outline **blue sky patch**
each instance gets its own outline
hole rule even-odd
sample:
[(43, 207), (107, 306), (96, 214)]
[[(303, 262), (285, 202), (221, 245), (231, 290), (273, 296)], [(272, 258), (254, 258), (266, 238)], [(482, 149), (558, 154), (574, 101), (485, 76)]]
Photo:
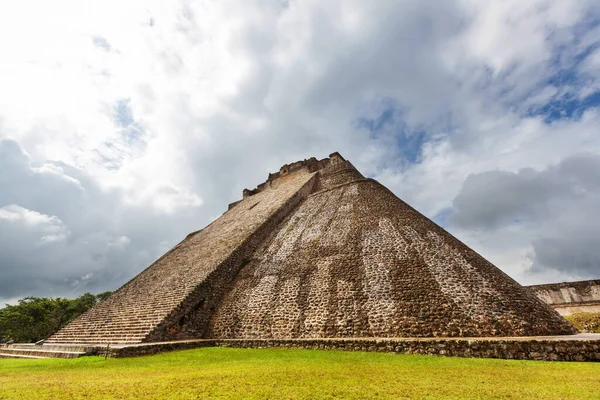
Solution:
[(455, 210), (451, 207), (447, 207), (442, 209), (435, 215), (431, 218), (435, 223), (442, 227), (445, 227), (446, 225), (447, 218), (453, 214)]
[(99, 36), (95, 36), (91, 38), (94, 45), (95, 46), (107, 52), (109, 52), (112, 48), (108, 41), (103, 37)]
[(134, 122), (133, 114), (131, 108), (129, 99), (118, 100), (114, 107), (114, 121), (116, 125), (120, 127), (125, 128), (133, 124)]
[(567, 95), (553, 99), (551, 101), (532, 112), (531, 115), (543, 115), (545, 123), (551, 123), (557, 120), (564, 119), (579, 119), (586, 110), (600, 106), (600, 92), (597, 91), (586, 97), (581, 99), (572, 94)]
[(428, 141), (429, 137), (426, 131), (418, 129), (410, 129), (404, 121), (405, 111), (396, 106), (396, 102), (391, 99), (383, 99), (384, 109), (374, 118), (361, 117), (356, 120), (355, 125), (357, 128), (367, 130), (371, 138), (379, 140), (381, 139), (386, 140), (395, 147), (399, 154), (407, 161), (412, 164), (419, 163), (424, 144)]
[(595, 83), (594, 78), (585, 73), (581, 68), (589, 56), (600, 49), (600, 41), (593, 42), (579, 52), (574, 54), (568, 52), (571, 48), (575, 49), (580, 43), (581, 38), (584, 34), (600, 25), (600, 20), (592, 19), (573, 28), (574, 33), (572, 42), (555, 48), (553, 52), (553, 56), (549, 63), (555, 73), (549, 77), (540, 85), (539, 90), (549, 87), (554, 87), (559, 91), (545, 104), (539, 104), (529, 108), (525, 113), (525, 117), (536, 116), (544, 116), (544, 121), (548, 124), (561, 119), (578, 119), (586, 110), (600, 106), (600, 92), (596, 91), (584, 96), (580, 93)]
[(140, 125), (136, 122), (131, 108), (130, 99), (122, 99), (117, 101), (113, 107), (113, 120), (115, 124), (120, 130), (127, 144), (132, 145), (136, 142), (141, 142), (144, 131)]

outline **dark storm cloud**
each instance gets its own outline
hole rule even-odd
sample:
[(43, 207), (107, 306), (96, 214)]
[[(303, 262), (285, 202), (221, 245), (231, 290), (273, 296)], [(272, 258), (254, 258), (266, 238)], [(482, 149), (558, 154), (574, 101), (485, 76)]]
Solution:
[(469, 176), (453, 202), (454, 212), (448, 219), (450, 227), (479, 231), (483, 234), (492, 231), (501, 231), (509, 227), (530, 231), (534, 255), (532, 271), (539, 272), (547, 268), (563, 272), (569, 276), (590, 277), (600, 277), (600, 247), (598, 243), (600, 232), (600, 156), (593, 154), (580, 154), (572, 156), (545, 170), (524, 169), (517, 172), (491, 171)]
[(203, 221), (190, 211), (172, 215), (158, 215), (149, 209), (127, 205), (119, 191), (103, 191), (83, 172), (65, 164), (48, 162), (36, 167), (31, 164), (28, 156), (14, 140), (0, 140), (0, 277), (0, 301), (28, 295), (45, 296), (61, 296), (76, 295), (86, 291), (96, 292), (114, 289), (145, 267), (187, 233), (197, 228)]
[(544, 231), (540, 232), (539, 238), (533, 241), (533, 245), (535, 257), (532, 272), (541, 272), (549, 268), (583, 279), (597, 279), (600, 275), (600, 248), (599, 244), (600, 232), (600, 220), (598, 213), (600, 206), (600, 196), (596, 195), (575, 202), (572, 206), (567, 208), (559, 218), (551, 223)]

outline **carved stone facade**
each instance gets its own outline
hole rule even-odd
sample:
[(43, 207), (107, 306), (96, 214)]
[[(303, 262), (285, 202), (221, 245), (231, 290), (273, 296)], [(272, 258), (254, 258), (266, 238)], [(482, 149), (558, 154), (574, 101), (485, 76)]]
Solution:
[(49, 339), (47, 343), (134, 343), (196, 338), (297, 338), (503, 336), (571, 334), (576, 330), (551, 308), (468, 247), (402, 201), (375, 180), (365, 178), (337, 152), (322, 160), (310, 159), (286, 165), (253, 190), (244, 190), (243, 199), (230, 205), (228, 211), (204, 229), (193, 233), (111, 296)]

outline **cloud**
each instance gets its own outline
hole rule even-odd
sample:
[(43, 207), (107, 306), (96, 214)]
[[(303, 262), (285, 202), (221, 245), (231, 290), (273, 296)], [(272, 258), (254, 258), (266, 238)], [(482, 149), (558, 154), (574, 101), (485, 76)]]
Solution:
[[(50, 216), (26, 209), (16, 205), (11, 205), (0, 208), (0, 219), (5, 226), (2, 230), (5, 232), (12, 232), (10, 239), (14, 239), (22, 234), (31, 233), (35, 239), (26, 244), (34, 246), (48, 244), (48, 243), (65, 241), (70, 233), (61, 220), (54, 216)], [(8, 236), (3, 240), (6, 242), (9, 240)]]
[[(183, 203), (192, 210), (197, 206), (193, 198), (179, 197), (176, 189), (162, 189), (168, 193), (148, 204), (131, 203), (124, 192), (115, 189), (107, 191), (101, 189), (95, 180), (84, 172), (65, 164), (48, 162), (34, 167), (29, 157), (15, 141), (0, 139), (0, 204), (6, 204), (0, 208), (0, 300), (14, 299), (26, 295), (72, 296), (88, 291), (96, 292), (115, 288), (145, 267), (184, 236), (184, 232), (194, 230), (197, 226), (190, 218), (189, 212), (169, 208), (175, 203)], [(152, 206), (163, 200), (169, 204), (159, 204), (159, 210)], [(169, 213), (159, 212), (167, 206)], [(170, 202), (172, 196), (178, 197)]]
[(586, 198), (600, 195), (600, 156), (592, 154), (570, 156), (558, 164), (543, 171), (537, 171), (533, 169), (522, 169), (515, 173), (503, 171), (490, 171), (467, 177), (460, 192), (453, 202), (455, 212), (449, 221), (463, 227), (478, 229), (493, 229), (513, 223), (524, 223), (544, 218), (557, 212), (554, 207), (558, 201), (570, 203)]
[[(563, 279), (570, 273), (542, 255), (545, 242), (532, 227), (546, 216), (544, 192), (563, 207), (572, 193), (569, 181), (554, 179), (559, 188), (547, 186), (539, 176), (584, 151), (600, 155), (599, 71), (596, 67), (600, 45), (600, 11), (595, 1), (412, 1), (367, 3), (356, 0), (268, 2), (239, 1), (193, 2), (129, 1), (126, 8), (117, 0), (92, 5), (63, 0), (54, 2), (17, 2), (0, 6), (0, 88), (0, 174), (0, 207), (18, 207), (60, 221), (68, 236), (51, 244), (45, 268), (31, 264), (31, 269), (41, 271), (36, 286), (21, 286), (27, 279), (12, 278), (16, 284), (0, 298), (13, 298), (49, 288), (56, 294), (79, 293), (87, 288), (114, 289), (185, 235), (217, 217), (247, 187), (254, 187), (284, 163), (339, 151), (367, 175), (376, 178), (426, 215), (433, 217), (517, 279)], [(543, 206), (531, 207), (488, 184), (493, 179)], [(472, 203), (483, 188), (495, 194), (485, 207)], [(25, 254), (15, 250), (10, 256), (28, 266)], [(581, 223), (591, 229), (597, 221), (592, 216)], [(515, 214), (523, 223), (515, 227)]]
[(105, 38), (98, 36), (93, 36), (92, 39), (93, 44), (99, 48), (107, 52), (111, 50), (111, 47), (109, 43)]
[(497, 239), (501, 233), (516, 235), (522, 240), (527, 236), (531, 243), (529, 251), (531, 273), (541, 275), (550, 268), (567, 276), (579, 278), (593, 278), (600, 275), (600, 251), (596, 242), (600, 229), (598, 224), (597, 210), (600, 203), (600, 155), (585, 153), (570, 156), (544, 170), (524, 169), (514, 173), (506, 171), (489, 171), (469, 176), (453, 202), (453, 212), (447, 219), (449, 227), (464, 231), (478, 232), (484, 241)]

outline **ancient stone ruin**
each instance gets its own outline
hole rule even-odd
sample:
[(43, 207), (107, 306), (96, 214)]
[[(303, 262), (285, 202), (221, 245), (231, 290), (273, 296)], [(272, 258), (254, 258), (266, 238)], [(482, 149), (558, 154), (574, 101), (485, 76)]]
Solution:
[(527, 336), (573, 334), (576, 330), (554, 310), (478, 254), (401, 200), (375, 180), (366, 178), (337, 152), (322, 160), (313, 158), (284, 166), (254, 190), (244, 190), (243, 199), (230, 205), (227, 212), (200, 231), (194, 232), (108, 298), (47, 340), (46, 344), (70, 343), (87, 344), (127, 344), (201, 338), (224, 339), (354, 338)]
[(528, 286), (528, 288), (534, 292), (538, 298), (551, 306), (560, 314), (565, 316), (583, 312), (596, 313), (600, 313), (600, 280), (588, 280), (586, 281), (565, 282), (559, 283), (547, 284)]

